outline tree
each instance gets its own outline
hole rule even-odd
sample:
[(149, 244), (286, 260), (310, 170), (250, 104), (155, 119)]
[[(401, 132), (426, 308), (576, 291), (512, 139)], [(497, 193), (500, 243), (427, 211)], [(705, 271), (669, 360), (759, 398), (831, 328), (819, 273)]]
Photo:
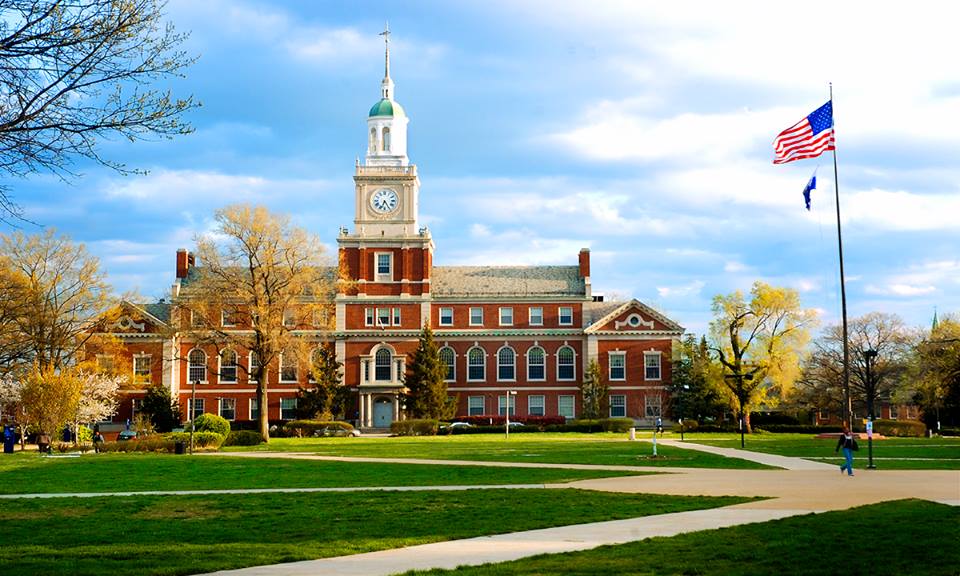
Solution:
[(604, 379), (599, 365), (595, 360), (591, 360), (585, 372), (583, 381), (581, 385), (582, 407), (582, 417), (586, 419), (596, 419), (604, 417), (606, 415), (609, 390), (609, 385)]
[[(217, 211), (215, 232), (197, 239), (197, 252), (200, 262), (194, 279), (187, 283), (176, 301), (183, 315), (181, 319), (184, 335), (200, 344), (214, 346), (218, 351), (227, 348), (248, 350), (258, 358), (250, 378), (256, 381), (259, 416), (258, 429), (264, 441), (269, 441), (268, 400), (269, 379), (278, 372), (267, 368), (275, 365), (283, 353), (287, 362), (305, 362), (309, 355), (310, 343), (298, 334), (297, 330), (306, 327), (322, 332), (328, 326), (318, 325), (318, 318), (332, 316), (320, 312), (329, 312), (340, 276), (336, 267), (327, 266), (323, 245), (316, 236), (290, 224), (289, 216), (270, 213), (265, 207), (236, 204)], [(251, 322), (242, 330), (221, 328), (222, 313), (236, 317), (244, 313)], [(240, 369), (247, 370), (241, 362)]]
[(148, 418), (157, 432), (168, 432), (175, 428), (180, 426), (180, 408), (177, 400), (172, 397), (169, 389), (161, 384), (149, 388), (142, 399), (140, 412)]
[(452, 418), (456, 411), (456, 401), (448, 397), (446, 379), (446, 366), (440, 361), (438, 349), (433, 338), (432, 329), (425, 323), (419, 339), (418, 346), (408, 367), (405, 377), (407, 410), (414, 418), (445, 419)]
[[(193, 131), (182, 119), (185, 112), (199, 105), (191, 98), (175, 99), (170, 91), (149, 89), (149, 83), (179, 76), (194, 61), (178, 48), (186, 37), (164, 20), (162, 0), (0, 0), (0, 85), (3, 97), (0, 106), (0, 173), (21, 177), (42, 171), (64, 177), (72, 176), (71, 164), (75, 158), (85, 158), (124, 173), (134, 172), (122, 164), (103, 158), (97, 144), (103, 137), (118, 136), (133, 142), (151, 136), (169, 137)], [(0, 189), (0, 221), (3, 214), (19, 216), (23, 213), (5, 189)]]
[(81, 390), (74, 419), (74, 432), (76, 433), (81, 423), (88, 424), (105, 420), (115, 414), (118, 403), (118, 393), (121, 386), (127, 379), (118, 375), (79, 371), (75, 375), (80, 381)]
[(342, 386), (342, 363), (337, 361), (334, 347), (329, 342), (319, 346), (314, 352), (311, 364), (311, 375), (316, 387), (312, 389), (300, 388), (297, 406), (298, 418), (332, 420), (338, 417), (343, 417), (345, 410), (348, 390)]
[(960, 319), (955, 316), (947, 316), (932, 327), (928, 336), (917, 343), (913, 352), (908, 381), (915, 383), (910, 391), (913, 399), (920, 404), (924, 412), (924, 419), (932, 430), (940, 430), (942, 424), (954, 426), (960, 424)]
[(725, 390), (718, 389), (721, 366), (711, 357), (705, 336), (698, 341), (693, 335), (689, 335), (678, 345), (672, 367), (671, 390), (675, 400), (682, 401), (682, 415), (678, 406), (675, 412), (675, 417), (694, 418), (701, 422), (704, 416), (713, 417), (722, 416), (728, 404), (725, 397)]
[(714, 297), (712, 307), (714, 318), (710, 325), (711, 348), (724, 368), (723, 382), (733, 396), (746, 431), (750, 431), (749, 413), (751, 408), (762, 402), (775, 403), (778, 399), (776, 394), (788, 391), (799, 375), (799, 358), (809, 340), (809, 330), (816, 322), (816, 311), (801, 309), (798, 291), (786, 288), (774, 287), (759, 281), (752, 286), (750, 300), (746, 301), (741, 291)]
[(67, 370), (56, 370), (49, 365), (36, 367), (30, 371), (25, 381), (21, 394), (27, 422), (37, 427), (40, 432), (54, 436), (68, 423), (74, 421), (82, 392), (82, 382)]
[(24, 405), (22, 399), (23, 382), (19, 379), (15, 378), (10, 375), (5, 376), (0, 376), (0, 421), (6, 416), (16, 423), (20, 433), (21, 449), (24, 446), (28, 424)]

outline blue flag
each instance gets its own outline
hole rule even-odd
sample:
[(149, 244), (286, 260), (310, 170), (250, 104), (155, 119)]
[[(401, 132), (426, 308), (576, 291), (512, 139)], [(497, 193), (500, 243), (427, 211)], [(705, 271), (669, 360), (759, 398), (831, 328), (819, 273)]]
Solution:
[(811, 204), (811, 198), (810, 194), (812, 190), (816, 189), (816, 170), (806, 185), (803, 192), (806, 208), (809, 212)]

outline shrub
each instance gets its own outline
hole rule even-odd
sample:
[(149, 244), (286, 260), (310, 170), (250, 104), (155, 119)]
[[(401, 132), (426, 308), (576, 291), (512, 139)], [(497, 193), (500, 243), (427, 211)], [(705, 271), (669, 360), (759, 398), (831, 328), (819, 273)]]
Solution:
[(926, 426), (922, 421), (908, 420), (893, 420), (879, 419), (874, 421), (874, 432), (887, 436), (912, 437), (923, 437), (926, 433)]
[[(683, 432), (693, 432), (698, 430), (699, 424), (696, 420), (690, 419), (683, 419)], [(681, 433), (681, 427), (679, 423), (673, 425), (671, 431), (675, 433)]]
[(941, 436), (949, 436), (953, 437), (956, 436), (960, 436), (960, 428), (942, 427), (939, 432)]
[[(202, 449), (218, 449), (226, 439), (226, 435), (221, 434), (209, 431), (195, 431), (193, 435), (194, 447)], [(173, 432), (162, 435), (163, 437), (172, 443), (179, 442), (184, 442), (188, 448), (190, 444), (190, 432)]]
[(354, 428), (350, 423), (342, 421), (301, 420), (300, 420), (295, 420), (287, 422), (283, 427), (281, 432), (286, 435), (299, 437), (316, 435), (318, 431), (335, 429), (347, 432), (352, 431)]
[[(518, 422), (532, 426), (544, 427), (554, 425), (561, 425), (565, 423), (566, 419), (562, 416), (527, 416), (511, 415), (510, 422)], [(454, 419), (456, 421), (469, 423), (475, 426), (503, 426), (506, 419), (504, 415), (481, 415), (479, 416), (461, 416)]]
[(174, 442), (162, 435), (152, 435), (120, 442), (106, 442), (101, 447), (102, 452), (174, 452)]
[(725, 423), (721, 424), (700, 424), (698, 428), (698, 432), (705, 432), (714, 433), (721, 432), (725, 433), (732, 432), (739, 432), (739, 426), (735, 423)]
[[(769, 424), (763, 426), (762, 430), (772, 433), (790, 433), (809, 434), (834, 433), (843, 431), (842, 426), (838, 425), (808, 425), (798, 424), (794, 425), (782, 424)], [(758, 428), (753, 429), (758, 431)]]
[(230, 432), (230, 424), (226, 419), (214, 414), (204, 413), (197, 417), (192, 424), (194, 432), (212, 432), (220, 435), (225, 438)]
[(245, 430), (243, 431), (233, 431), (227, 436), (222, 445), (223, 446), (255, 446), (262, 443), (262, 438), (259, 432)]
[(769, 431), (769, 425), (797, 425), (801, 424), (797, 418), (791, 415), (780, 412), (752, 412), (750, 415), (750, 421), (752, 426), (760, 426)]
[(391, 424), (391, 433), (398, 436), (415, 436), (436, 435), (438, 430), (439, 422), (435, 419), (407, 419), (409, 420), (395, 421)]
[[(449, 432), (444, 431), (444, 433), (448, 433), (456, 435), (467, 434), (482, 434), (486, 433), (505, 434), (505, 426), (503, 423), (499, 425), (477, 425), (467, 428), (464, 427), (449, 429)], [(520, 426), (510, 426), (510, 433), (521, 433), (538, 432), (542, 430), (537, 426), (530, 425), (524, 425)]]

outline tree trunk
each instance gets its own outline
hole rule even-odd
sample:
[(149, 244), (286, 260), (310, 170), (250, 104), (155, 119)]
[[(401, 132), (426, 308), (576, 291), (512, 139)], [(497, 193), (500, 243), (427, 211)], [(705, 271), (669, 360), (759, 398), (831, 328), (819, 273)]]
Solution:
[(261, 374), (258, 378), (257, 389), (256, 393), (258, 402), (259, 414), (259, 430), (263, 442), (269, 442), (269, 426), (267, 389), (263, 380), (266, 375), (266, 370), (261, 370)]

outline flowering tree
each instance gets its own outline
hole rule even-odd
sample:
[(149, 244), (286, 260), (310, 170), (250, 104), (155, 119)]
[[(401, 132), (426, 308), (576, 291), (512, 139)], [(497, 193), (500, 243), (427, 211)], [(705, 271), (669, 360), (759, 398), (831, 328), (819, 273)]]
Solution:
[(0, 378), (0, 421), (5, 416), (11, 417), (13, 422), (15, 422), (20, 432), (21, 448), (24, 446), (27, 426), (27, 420), (25, 416), (24, 407), (22, 400), (22, 391), (23, 385), (21, 381), (8, 374), (7, 376)]
[(118, 392), (122, 384), (126, 383), (126, 378), (121, 376), (98, 373), (80, 372), (75, 376), (80, 382), (81, 390), (74, 421), (74, 433), (81, 423), (92, 423), (104, 420), (116, 413), (118, 402)]

